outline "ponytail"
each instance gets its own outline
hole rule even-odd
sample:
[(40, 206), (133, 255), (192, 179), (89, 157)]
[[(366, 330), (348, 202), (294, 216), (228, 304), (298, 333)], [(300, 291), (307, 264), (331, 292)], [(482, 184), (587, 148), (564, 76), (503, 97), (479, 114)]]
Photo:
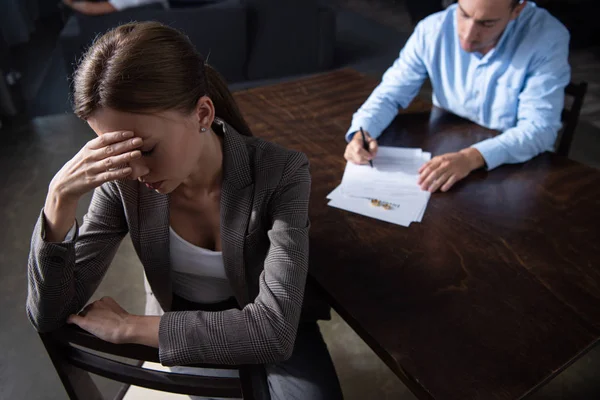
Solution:
[(221, 75), (213, 68), (209, 64), (204, 64), (205, 75), (207, 84), (207, 94), (214, 104), (216, 116), (222, 119), (232, 126), (239, 134), (246, 136), (253, 136), (249, 127), (243, 117), (233, 97)]

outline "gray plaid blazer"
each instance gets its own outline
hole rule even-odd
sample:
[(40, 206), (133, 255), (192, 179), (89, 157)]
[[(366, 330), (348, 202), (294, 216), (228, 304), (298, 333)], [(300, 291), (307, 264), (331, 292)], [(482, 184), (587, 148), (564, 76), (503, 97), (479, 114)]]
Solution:
[(169, 366), (196, 363), (237, 364), (277, 362), (288, 358), (292, 352), (301, 311), (308, 265), (309, 227), (308, 214), (310, 179), (308, 160), (304, 154), (286, 149), (254, 137), (246, 137), (239, 134), (228, 124), (218, 121), (223, 126), (224, 136), (223, 178), (221, 200), (221, 238), (225, 270), (241, 309), (233, 309), (220, 312), (189, 311), (171, 311), (172, 293), (170, 275), (168, 196), (148, 189), (137, 181), (124, 180), (107, 183), (96, 189), (82, 225), (71, 242), (51, 243), (44, 241), (44, 216), (42, 211), (34, 230), (28, 265), (27, 315), (38, 331), (48, 331), (61, 326), (69, 315), (78, 312), (87, 302), (98, 286), (109, 266), (123, 238), (128, 232), (145, 270), (152, 291), (166, 313), (161, 317), (159, 335), (159, 351), (161, 363)]

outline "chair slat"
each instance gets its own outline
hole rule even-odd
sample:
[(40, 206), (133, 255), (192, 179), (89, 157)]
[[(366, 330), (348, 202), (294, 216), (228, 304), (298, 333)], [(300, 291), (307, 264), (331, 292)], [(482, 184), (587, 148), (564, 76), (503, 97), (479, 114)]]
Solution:
[(63, 353), (65, 359), (73, 365), (86, 371), (114, 380), (129, 384), (167, 392), (210, 397), (242, 397), (242, 393), (239, 378), (201, 376), (157, 371), (126, 364), (113, 360), (70, 346), (64, 346)]

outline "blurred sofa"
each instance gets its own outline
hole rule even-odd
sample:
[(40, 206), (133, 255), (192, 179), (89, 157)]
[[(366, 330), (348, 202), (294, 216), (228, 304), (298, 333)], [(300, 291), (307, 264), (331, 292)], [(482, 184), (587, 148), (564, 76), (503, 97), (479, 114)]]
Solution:
[(201, 3), (186, 1), (178, 1), (169, 9), (164, 9), (157, 3), (101, 16), (70, 15), (60, 35), (59, 42), (67, 72), (71, 77), (79, 59), (97, 35), (125, 22), (149, 20), (158, 21), (183, 31), (197, 48), (225, 78), (230, 83), (259, 79), (266, 79), (325, 70), (332, 66), (335, 41), (335, 15), (332, 9), (313, 0), (221, 0), (221, 1)]

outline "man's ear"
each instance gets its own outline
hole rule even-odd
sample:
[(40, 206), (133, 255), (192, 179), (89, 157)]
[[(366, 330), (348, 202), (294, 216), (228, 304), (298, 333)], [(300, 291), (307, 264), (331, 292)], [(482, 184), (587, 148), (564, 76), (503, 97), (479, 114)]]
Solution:
[(510, 20), (513, 20), (517, 18), (520, 14), (526, 5), (527, 1), (528, 0), (521, 0), (519, 4), (518, 4), (513, 8), (511, 12), (511, 16)]

